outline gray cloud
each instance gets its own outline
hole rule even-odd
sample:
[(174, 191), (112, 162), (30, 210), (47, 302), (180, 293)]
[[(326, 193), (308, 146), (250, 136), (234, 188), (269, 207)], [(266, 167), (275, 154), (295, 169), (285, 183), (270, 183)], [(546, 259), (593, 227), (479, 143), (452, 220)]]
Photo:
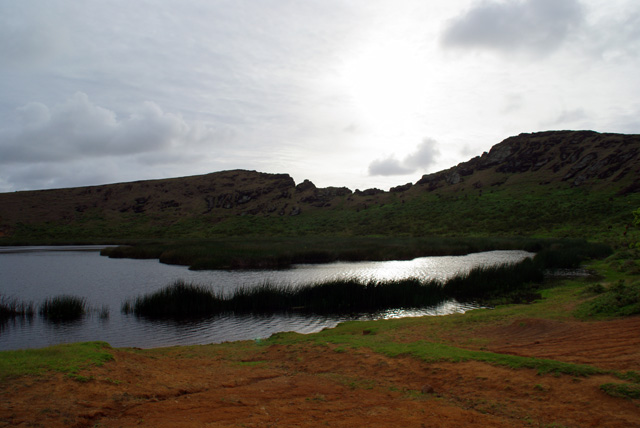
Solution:
[(572, 110), (563, 110), (560, 114), (556, 119), (551, 122), (551, 124), (556, 125), (570, 124), (573, 123), (588, 119), (589, 116), (583, 108), (579, 108)]
[(418, 147), (416, 151), (410, 154), (400, 161), (392, 155), (386, 158), (374, 160), (369, 166), (369, 175), (374, 176), (384, 176), (405, 175), (413, 173), (420, 169), (423, 169), (435, 163), (435, 160), (439, 153), (436, 140), (426, 138)]
[(585, 33), (581, 49), (591, 54), (597, 58), (615, 62), (629, 60), (634, 60), (640, 57), (640, 5), (636, 2), (628, 2), (624, 7), (619, 10), (609, 11), (609, 14), (596, 20), (588, 29)]
[(33, 7), (23, 2), (9, 2), (0, 7), (0, 59), (1, 57), (0, 67), (20, 67), (36, 65), (50, 59), (64, 51), (68, 36), (65, 26), (55, 24), (50, 15), (45, 19), (37, 7)]
[(369, 175), (375, 176), (378, 175), (382, 176), (405, 175), (411, 173), (415, 171), (415, 169), (403, 165), (401, 161), (392, 156), (382, 159), (374, 160), (369, 166)]
[(463, 14), (451, 20), (442, 37), (442, 44), (446, 47), (469, 49), (486, 49), (506, 53), (522, 53), (538, 55), (544, 55), (557, 49), (569, 35), (571, 30), (581, 25), (583, 21), (583, 6), (576, 0), (521, 0), (505, 2), (488, 1), (480, 2)]
[(83, 158), (131, 155), (150, 152), (165, 151), (175, 148), (196, 145), (209, 140), (213, 140), (214, 134), (211, 129), (197, 123), (187, 123), (181, 116), (165, 112), (153, 102), (145, 102), (133, 109), (127, 117), (119, 118), (115, 112), (92, 103), (87, 95), (79, 92), (63, 103), (50, 107), (38, 102), (31, 102), (16, 110), (12, 126), (0, 129), (0, 164), (52, 161), (57, 162)]

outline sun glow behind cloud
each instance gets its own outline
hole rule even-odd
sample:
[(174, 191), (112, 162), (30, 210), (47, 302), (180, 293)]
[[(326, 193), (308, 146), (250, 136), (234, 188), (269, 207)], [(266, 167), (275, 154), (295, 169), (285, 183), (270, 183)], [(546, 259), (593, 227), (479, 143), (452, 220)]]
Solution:
[(429, 79), (427, 63), (420, 51), (408, 42), (403, 40), (393, 40), (389, 41), (374, 41), (355, 55), (351, 62), (346, 65), (344, 72), (345, 84), (357, 113), (365, 125), (385, 134), (391, 132), (414, 127), (424, 108), (424, 93), (420, 90)]

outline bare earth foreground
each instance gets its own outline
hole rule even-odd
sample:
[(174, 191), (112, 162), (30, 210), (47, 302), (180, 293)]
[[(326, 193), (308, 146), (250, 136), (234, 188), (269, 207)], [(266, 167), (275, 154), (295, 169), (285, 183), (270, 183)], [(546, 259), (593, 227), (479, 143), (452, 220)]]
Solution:
[[(601, 384), (622, 382), (612, 375), (575, 376), (564, 374), (539, 375), (535, 369), (515, 369), (475, 361), (429, 362), (407, 355), (390, 357), (363, 347), (354, 348), (316, 342), (298, 343), (242, 342), (232, 344), (150, 350), (108, 349), (115, 359), (99, 367), (90, 367), (75, 378), (59, 374), (20, 377), (3, 381), (0, 396), (0, 426), (89, 427), (243, 427), (295, 427), (318, 426), (349, 427), (640, 427), (640, 400), (608, 396), (600, 388)], [(466, 349), (481, 349), (498, 353), (545, 358), (619, 371), (640, 370), (640, 316), (610, 321), (586, 322), (523, 318), (446, 332), (433, 332), (438, 326), (415, 324), (397, 331), (397, 341), (406, 343), (438, 336), (440, 341)]]

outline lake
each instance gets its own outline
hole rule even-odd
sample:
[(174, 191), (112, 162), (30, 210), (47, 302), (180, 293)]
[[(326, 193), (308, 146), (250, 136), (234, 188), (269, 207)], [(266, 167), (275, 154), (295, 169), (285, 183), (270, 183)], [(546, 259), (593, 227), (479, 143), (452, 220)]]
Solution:
[[(350, 316), (326, 316), (295, 314), (251, 315), (223, 315), (195, 321), (152, 321), (120, 313), (120, 307), (125, 300), (160, 289), (179, 279), (228, 293), (239, 286), (250, 287), (269, 282), (294, 286), (333, 279), (356, 278), (364, 280), (383, 280), (413, 277), (444, 280), (478, 266), (517, 262), (534, 254), (522, 251), (494, 251), (471, 254), (464, 256), (427, 257), (406, 261), (332, 263), (319, 265), (298, 265), (286, 270), (254, 271), (190, 271), (186, 267), (161, 264), (156, 260), (110, 259), (99, 255), (100, 247), (86, 246), (69, 247), (0, 247), (0, 295), (38, 305), (50, 297), (65, 294), (84, 297), (95, 311), (79, 321), (68, 323), (49, 323), (37, 315), (30, 319), (18, 317), (0, 324), (0, 350), (42, 347), (55, 344), (98, 340), (107, 342), (116, 347), (138, 347), (145, 348), (166, 346), (217, 343), (228, 341), (266, 338), (279, 331), (295, 331), (301, 333), (312, 333), (348, 320), (397, 318), (402, 317), (462, 313), (477, 306), (470, 304), (464, 304), (451, 300), (437, 306), (411, 310), (396, 309), (372, 314), (357, 314)], [(109, 316), (106, 320), (98, 316), (98, 309), (104, 306), (109, 307)]]

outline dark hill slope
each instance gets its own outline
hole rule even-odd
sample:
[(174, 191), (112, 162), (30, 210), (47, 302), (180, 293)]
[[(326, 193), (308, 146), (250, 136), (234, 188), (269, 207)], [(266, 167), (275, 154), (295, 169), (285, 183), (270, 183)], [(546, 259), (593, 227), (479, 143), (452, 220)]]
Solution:
[(575, 235), (594, 227), (611, 228), (624, 227), (631, 210), (640, 205), (640, 135), (602, 134), (589, 131), (551, 131), (511, 137), (496, 145), (487, 153), (444, 171), (423, 176), (417, 183), (394, 187), (389, 192), (373, 189), (353, 192), (346, 188), (318, 188), (307, 180), (297, 185), (289, 175), (237, 170), (187, 177), (76, 188), (18, 192), (0, 194), (0, 236), (26, 242), (43, 242), (49, 240), (116, 240), (124, 238), (207, 237), (222, 235), (381, 234), (385, 235), (466, 234), (551, 234)]

